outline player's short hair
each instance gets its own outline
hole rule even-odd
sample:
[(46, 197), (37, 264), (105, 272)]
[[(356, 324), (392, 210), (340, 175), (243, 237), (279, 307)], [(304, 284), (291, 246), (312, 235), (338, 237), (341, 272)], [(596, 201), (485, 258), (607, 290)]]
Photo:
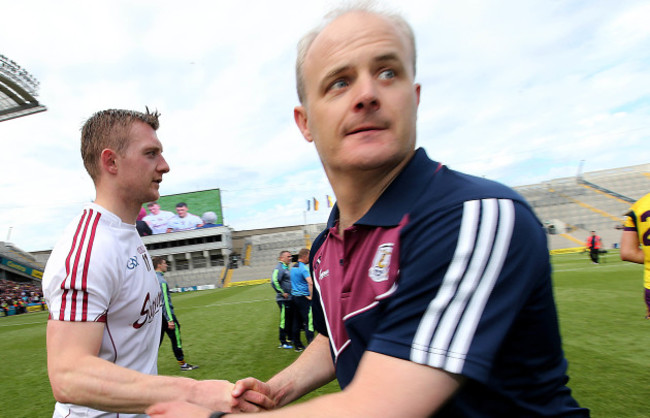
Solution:
[(187, 207), (187, 204), (184, 202), (181, 202), (177, 203), (175, 207), (177, 208), (180, 207)]
[(158, 205), (158, 202), (156, 201), (151, 201), (153, 202), (149, 202), (145, 205), (148, 207), (151, 207), (155, 205)]
[(297, 92), (300, 103), (304, 105), (306, 97), (304, 82), (303, 68), (307, 54), (312, 44), (319, 34), (331, 23), (338, 18), (350, 12), (362, 12), (376, 15), (384, 18), (396, 25), (399, 30), (406, 36), (412, 50), (412, 56), (413, 74), (415, 77), (416, 69), (416, 57), (415, 36), (413, 30), (410, 25), (400, 14), (384, 10), (380, 10), (372, 0), (354, 2), (335, 9), (326, 14), (320, 25), (319, 25), (304, 35), (297, 44), (297, 56), (295, 69), (296, 75), (296, 84)]
[(131, 110), (117, 109), (109, 109), (96, 112), (83, 125), (81, 131), (81, 154), (85, 168), (96, 184), (99, 174), (99, 161), (102, 151), (106, 149), (111, 149), (123, 156), (129, 144), (129, 130), (135, 121), (145, 122), (155, 130), (159, 128), (159, 115), (158, 111), (150, 112), (147, 107), (145, 113)]
[(298, 253), (298, 257), (299, 259), (301, 258), (308, 257), (310, 252), (310, 250), (306, 248), (302, 248)]
[(155, 269), (166, 260), (164, 257), (159, 256), (155, 256), (153, 257), (152, 258), (152, 263)]
[(282, 250), (279, 254), (279, 258), (282, 257), (283, 254), (287, 253), (291, 254), (291, 252), (287, 250)]

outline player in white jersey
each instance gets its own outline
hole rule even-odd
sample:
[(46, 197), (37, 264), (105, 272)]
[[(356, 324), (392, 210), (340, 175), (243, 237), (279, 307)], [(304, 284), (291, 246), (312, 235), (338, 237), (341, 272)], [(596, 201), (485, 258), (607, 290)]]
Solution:
[(161, 324), (161, 293), (149, 255), (136, 231), (135, 222), (142, 203), (159, 199), (158, 189), (163, 175), (170, 169), (162, 155), (162, 146), (157, 137), (158, 113), (143, 113), (125, 110), (104, 110), (93, 115), (82, 128), (81, 148), (84, 164), (95, 184), (97, 198), (68, 227), (48, 260), (43, 279), (44, 293), (50, 312), (47, 328), (48, 373), (56, 403), (54, 417), (121, 417), (144, 416), (145, 409), (154, 403), (166, 400), (184, 400), (215, 409), (251, 411), (272, 407), (267, 388), (262, 387), (262, 395), (248, 398), (244, 403), (232, 398), (232, 384), (226, 381), (214, 380), (199, 381), (177, 377), (157, 376), (157, 354)]
[(176, 216), (172, 212), (161, 210), (159, 204), (156, 202), (150, 202), (146, 205), (151, 212), (142, 219), (148, 224), (151, 229), (153, 234), (167, 233), (167, 230), (169, 221)]
[(188, 208), (186, 203), (181, 202), (176, 205), (176, 210), (177, 214), (173, 218), (169, 220), (167, 232), (172, 232), (188, 230), (195, 229), (203, 225), (203, 222), (201, 218), (188, 212)]
[[(58, 321), (93, 322), (105, 325), (97, 357), (123, 367), (152, 375), (157, 373), (158, 340), (161, 323), (160, 309), (162, 297), (149, 255), (133, 224), (123, 223), (119, 217), (96, 204), (88, 204), (83, 211), (66, 229), (63, 236), (51, 254), (43, 281), (51, 318)], [(103, 412), (95, 411), (88, 407), (67, 403), (57, 403), (55, 416), (103, 416)], [(154, 344), (142, 344), (151, 340)]]

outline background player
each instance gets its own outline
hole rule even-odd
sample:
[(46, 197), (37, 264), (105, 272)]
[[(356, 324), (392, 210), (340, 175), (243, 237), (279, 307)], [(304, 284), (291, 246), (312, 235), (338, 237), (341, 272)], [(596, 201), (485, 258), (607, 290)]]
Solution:
[(186, 362), (182, 346), (182, 341), (181, 337), (180, 324), (175, 314), (171, 298), (171, 295), (168, 284), (164, 278), (164, 273), (166, 273), (168, 268), (167, 261), (161, 257), (153, 257), (152, 261), (159, 284), (160, 284), (163, 298), (162, 311), (163, 318), (162, 323), (162, 330), (160, 340), (161, 345), (166, 333), (169, 337), (174, 355), (180, 367), (181, 371), (190, 371), (198, 368), (198, 366), (190, 364)]
[(159, 204), (156, 202), (150, 202), (146, 204), (150, 212), (150, 213), (142, 219), (148, 224), (151, 229), (153, 234), (158, 234), (167, 232), (168, 224), (171, 219), (175, 216), (172, 212), (161, 210)]
[(279, 323), (279, 344), (278, 348), (289, 349), (293, 348), (291, 339), (294, 332), (293, 328), (294, 324), (294, 306), (292, 300), (291, 290), (290, 265), (292, 257), (290, 251), (284, 250), (280, 252), (277, 265), (272, 273), (271, 284), (276, 293), (276, 302), (280, 310)]
[(298, 251), (297, 263), (290, 269), (291, 283), (291, 292), (295, 309), (294, 316), (295, 321), (293, 339), (295, 350), (300, 351), (305, 350), (301, 340), (301, 329), (305, 329), (305, 335), (308, 345), (313, 340), (314, 334), (313, 321), (311, 309), (311, 305), (313, 290), (313, 282), (306, 264), (309, 262), (309, 251), (306, 247)]
[(167, 232), (172, 232), (188, 230), (199, 228), (203, 222), (201, 218), (188, 212), (188, 208), (187, 204), (183, 202), (176, 203), (176, 209), (177, 215), (170, 219), (168, 223)]
[(640, 199), (632, 206), (627, 214), (621, 239), (621, 248), (620, 255), (622, 260), (627, 261), (644, 264), (644, 282), (646, 310), (646, 319), (650, 319), (650, 193)]

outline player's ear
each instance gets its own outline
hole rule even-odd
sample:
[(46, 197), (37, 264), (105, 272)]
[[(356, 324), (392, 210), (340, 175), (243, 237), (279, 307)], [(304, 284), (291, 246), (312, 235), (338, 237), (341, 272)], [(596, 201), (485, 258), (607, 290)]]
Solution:
[(309, 142), (314, 142), (310, 131), (308, 127), (308, 123), (307, 112), (304, 106), (296, 106), (294, 109), (294, 119), (304, 138)]
[(104, 149), (100, 155), (100, 159), (99, 163), (102, 171), (106, 171), (111, 174), (116, 174), (117, 172), (116, 154), (113, 150), (109, 149)]

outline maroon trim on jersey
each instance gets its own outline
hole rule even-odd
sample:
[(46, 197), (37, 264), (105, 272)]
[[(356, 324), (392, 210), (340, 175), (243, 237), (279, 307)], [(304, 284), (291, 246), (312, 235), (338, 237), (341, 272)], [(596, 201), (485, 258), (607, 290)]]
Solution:
[[(70, 306), (69, 321), (75, 321), (77, 310), (77, 291), (83, 292), (83, 300), (81, 308), (82, 312), (82, 322), (87, 320), (88, 301), (87, 288), (87, 281), (88, 265), (98, 223), (102, 213), (97, 212), (90, 232), (90, 238), (86, 240), (88, 236), (88, 228), (95, 211), (91, 209), (86, 209), (83, 214), (80, 220), (74, 235), (70, 251), (65, 261), (66, 275), (64, 281), (60, 284), (63, 290), (62, 303), (59, 319), (66, 320), (66, 312), (69, 290), (73, 290), (70, 299)], [(77, 276), (81, 254), (84, 247), (88, 248), (85, 255), (84, 266), (80, 279), (81, 285), (80, 289), (76, 289), (77, 281)], [(74, 261), (71, 268), (71, 261), (74, 254)], [(83, 225), (83, 232), (80, 232)]]
[(71, 247), (67, 257), (65, 263), (66, 274), (60, 286), (63, 291), (62, 298), (62, 304), (60, 309), (59, 320), (65, 320), (65, 314), (67, 306), (67, 302), (68, 288), (66, 288), (66, 282), (70, 273), (70, 262), (71, 258), (75, 251), (77, 241), (81, 228), (84, 223), (86, 218), (88, 215), (88, 210), (84, 210), (82, 217), (81, 217), (74, 235)]
[[(118, 355), (117, 350), (114, 339), (111, 332), (109, 324), (106, 320), (105, 323), (105, 329), (109, 340), (113, 349), (114, 356), (111, 362), (116, 364)], [(102, 315), (104, 319), (106, 319), (107, 313), (106, 311), (103, 315)]]
[(396, 281), (399, 274), (400, 232), (408, 222), (409, 215), (405, 215), (398, 226), (392, 227), (367, 228), (362, 226), (353, 226), (345, 230), (344, 241), (335, 232), (337, 225), (332, 229), (325, 241), (313, 257), (316, 262), (314, 267), (315, 283), (321, 296), (320, 301), (327, 325), (330, 341), (336, 360), (340, 354), (350, 343), (345, 323), (352, 318), (376, 307), (380, 301), (391, 295), (396, 289)]
[(95, 219), (92, 227), (91, 232), (90, 238), (88, 244), (88, 248), (84, 262), (84, 268), (82, 278), (82, 289), (84, 292), (83, 296), (82, 317), (82, 321), (87, 321), (88, 305), (88, 299), (87, 284), (88, 272), (92, 250), (93, 249), (94, 241), (98, 223), (101, 216), (99, 212)]

